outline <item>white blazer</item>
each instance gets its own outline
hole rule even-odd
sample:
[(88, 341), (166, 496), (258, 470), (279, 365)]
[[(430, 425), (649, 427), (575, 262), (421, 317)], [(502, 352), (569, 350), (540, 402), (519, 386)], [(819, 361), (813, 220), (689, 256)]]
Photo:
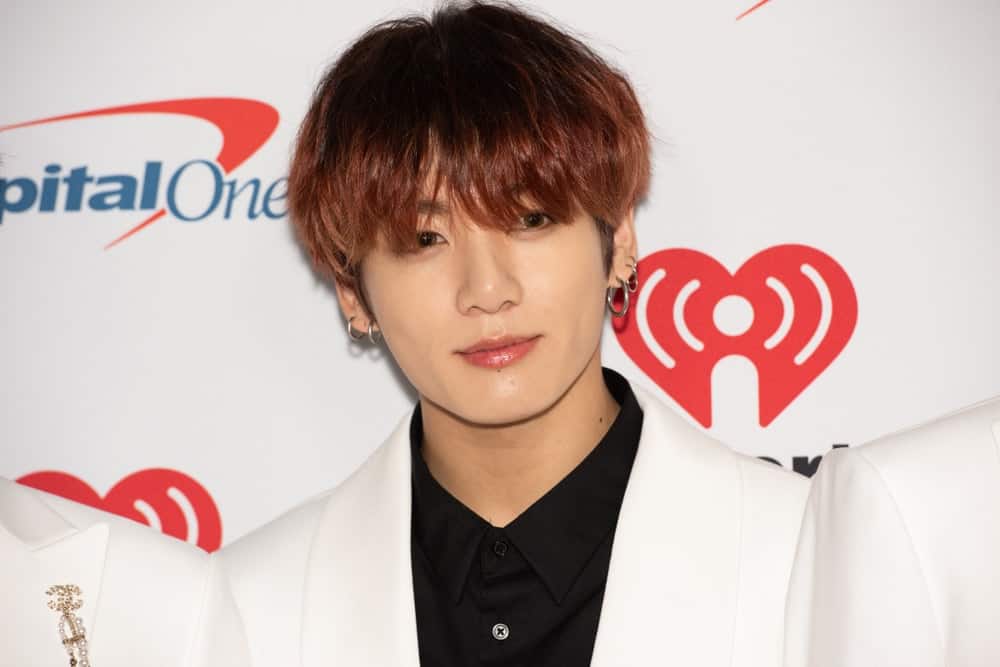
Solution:
[(852, 450), (838, 450), (824, 459), (813, 483), (788, 599), (787, 663), (789, 667), (864, 667), (890, 665), (913, 667), (983, 667), (1000, 665), (1000, 399), (996, 399)]
[(76, 614), (83, 618), (92, 667), (148, 667), (212, 666), (235, 667), (248, 664), (242, 631), (216, 564), (205, 552), (132, 521), (0, 478), (0, 665), (49, 667), (70, 664), (58, 631), (59, 613), (48, 608), (46, 590), (53, 584), (75, 584), (81, 588), (83, 606)]
[[(807, 479), (753, 458), (738, 454), (700, 432), (650, 395), (632, 386), (644, 414), (640, 441), (618, 521), (592, 662), (596, 666), (770, 667), (780, 665), (784, 600), (808, 485)], [(411, 457), (407, 416), (371, 457), (337, 488), (302, 505), (221, 551), (245, 626), (254, 666), (351, 667), (418, 666), (418, 643), (410, 557), (411, 521)]]

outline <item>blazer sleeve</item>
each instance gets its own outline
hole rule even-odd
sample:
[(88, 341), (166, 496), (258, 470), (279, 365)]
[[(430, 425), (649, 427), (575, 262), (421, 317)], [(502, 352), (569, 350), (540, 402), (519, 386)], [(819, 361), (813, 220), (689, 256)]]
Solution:
[(846, 449), (828, 453), (814, 478), (802, 525), (786, 605), (785, 667), (869, 667), (885, 665), (905, 665), (909, 667), (945, 667), (942, 643), (921, 564), (909, 534), (905, 519), (878, 471), (859, 451)]
[(232, 595), (227, 577), (217, 554), (213, 554), (210, 559), (202, 607), (199, 614), (197, 632), (189, 663), (190, 667), (249, 667), (251, 663), (248, 644), (243, 624)]

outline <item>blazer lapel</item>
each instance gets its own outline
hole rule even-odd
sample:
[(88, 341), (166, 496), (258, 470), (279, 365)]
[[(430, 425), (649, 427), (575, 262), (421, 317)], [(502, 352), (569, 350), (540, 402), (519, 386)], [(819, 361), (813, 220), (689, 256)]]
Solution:
[(0, 641), (5, 661), (12, 665), (47, 664), (65, 664), (68, 658), (58, 635), (59, 613), (46, 607), (49, 599), (45, 592), (52, 584), (76, 584), (81, 588), (84, 605), (77, 613), (83, 620), (94, 663), (100, 666), (100, 649), (95, 640), (99, 635), (100, 594), (109, 532), (107, 524), (97, 523), (80, 530), (40, 499), (41, 493), (0, 478), (0, 558), (4, 565), (0, 570), (0, 590), (5, 591), (0, 601)]
[(652, 395), (632, 385), (644, 415), (640, 442), (618, 520), (592, 662), (593, 667), (616, 667), (651, 664), (717, 666), (731, 664), (740, 556), (741, 477), (732, 452), (684, 421)]
[(410, 554), (411, 472), (408, 415), (389, 437), (358, 470), (331, 494), (319, 522), (307, 569), (305, 586), (302, 641), (303, 663), (306, 667), (329, 667), (333, 665), (369, 665), (418, 666), (419, 658)]

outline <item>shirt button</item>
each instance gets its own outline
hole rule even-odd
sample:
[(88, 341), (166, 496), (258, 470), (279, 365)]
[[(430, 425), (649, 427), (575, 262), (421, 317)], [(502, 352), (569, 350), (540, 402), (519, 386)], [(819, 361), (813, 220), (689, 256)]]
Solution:
[(497, 556), (502, 557), (506, 554), (508, 548), (508, 544), (503, 540), (497, 540), (493, 546), (493, 551)]
[(496, 623), (492, 628), (492, 634), (495, 639), (501, 641), (506, 639), (509, 635), (509, 629), (507, 625), (502, 623)]

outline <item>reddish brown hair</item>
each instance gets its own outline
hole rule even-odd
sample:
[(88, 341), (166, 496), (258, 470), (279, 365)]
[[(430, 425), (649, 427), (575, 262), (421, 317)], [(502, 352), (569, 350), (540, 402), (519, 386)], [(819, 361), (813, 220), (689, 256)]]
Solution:
[(483, 226), (509, 230), (531, 209), (539, 208), (557, 220), (568, 219), (581, 210), (595, 217), (602, 231), (606, 264), (610, 267), (611, 235), (628, 209), (645, 196), (650, 175), (649, 140), (641, 107), (627, 78), (579, 40), (509, 4), (474, 2), (444, 5), (429, 17), (413, 16), (377, 24), (347, 49), (321, 80), (299, 132), (289, 173), (289, 205), (296, 232), (316, 267), (347, 286), (355, 287), (359, 262), (380, 236), (398, 253), (416, 244), (417, 204), (425, 183), (444, 184), (448, 197)]

